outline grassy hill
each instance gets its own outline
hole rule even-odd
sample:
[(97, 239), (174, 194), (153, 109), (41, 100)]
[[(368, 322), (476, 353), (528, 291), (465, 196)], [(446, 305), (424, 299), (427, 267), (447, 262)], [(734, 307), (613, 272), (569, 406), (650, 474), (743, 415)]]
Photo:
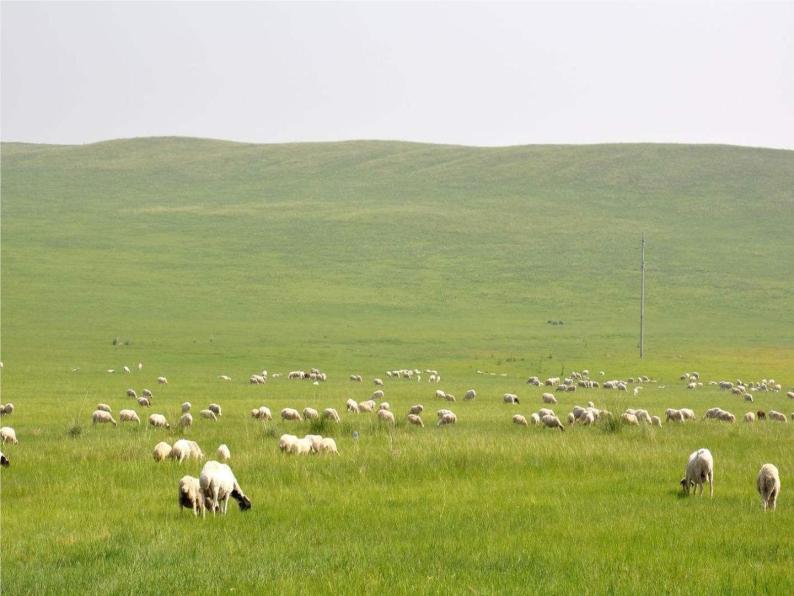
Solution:
[(684, 361), (708, 370), (767, 359), (771, 373), (787, 369), (794, 354), (794, 236), (794, 152), (721, 146), (645, 145), (546, 146), (479, 148), (386, 142), (256, 145), (182, 138), (147, 138), (72, 147), (6, 143), (2, 145), (3, 352), (21, 365), (36, 366), (43, 359), (70, 367), (97, 353), (113, 358), (112, 338), (127, 340), (131, 360), (146, 354), (204, 365), (207, 358), (277, 363), (318, 362), (344, 373), (351, 363), (397, 366), (406, 359), (469, 369), (497, 365), (520, 370), (585, 365), (595, 360), (637, 365), (639, 233), (647, 234), (647, 347), (649, 362)]

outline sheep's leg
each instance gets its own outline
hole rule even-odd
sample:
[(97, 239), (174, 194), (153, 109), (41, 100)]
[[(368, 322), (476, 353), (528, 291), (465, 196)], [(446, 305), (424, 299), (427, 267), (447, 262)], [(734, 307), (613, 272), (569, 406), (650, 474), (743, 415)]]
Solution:
[(713, 473), (709, 475), (710, 493), (710, 497), (713, 498)]

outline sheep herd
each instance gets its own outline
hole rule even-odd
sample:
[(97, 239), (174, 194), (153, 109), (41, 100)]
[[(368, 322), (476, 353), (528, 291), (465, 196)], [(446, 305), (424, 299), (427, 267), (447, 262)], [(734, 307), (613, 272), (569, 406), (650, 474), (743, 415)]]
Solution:
[[(227, 444), (221, 444), (216, 451), (216, 460), (206, 461), (199, 477), (183, 476), (178, 483), (179, 506), (204, 516), (206, 511), (226, 513), (229, 499), (235, 499), (243, 511), (251, 508), (251, 501), (244, 493), (227, 462), (232, 456)], [(528, 415), (513, 413), (510, 422), (521, 427), (539, 426), (564, 432), (567, 426), (594, 426), (604, 422), (633, 426), (646, 425), (662, 427), (662, 417), (638, 408), (627, 408), (617, 417), (607, 410), (596, 407), (591, 399), (586, 406), (575, 405), (562, 421), (550, 406), (558, 405), (558, 400), (552, 392), (543, 392), (538, 398), (543, 407)], [(599, 389), (627, 392), (633, 386), (632, 396), (637, 397), (644, 386), (657, 384), (655, 380), (645, 375), (601, 381), (591, 379), (589, 371), (583, 370), (564, 377), (529, 377), (525, 384), (536, 387), (552, 387), (555, 393)], [(714, 459), (709, 449), (699, 449), (689, 456), (681, 483), (685, 495), (699, 490), (700, 495), (708, 482), (710, 496), (714, 495)], [(397, 419), (390, 403), (385, 400), (385, 381), (377, 376), (371, 382), (377, 387), (366, 401), (357, 402), (349, 397), (343, 409), (348, 415), (374, 414), (381, 425), (396, 426)], [(310, 433), (302, 437), (284, 432), (279, 438), (278, 450), (285, 455), (339, 454), (335, 438)], [(158, 442), (151, 453), (155, 461), (173, 460), (181, 464), (189, 460), (202, 461), (206, 455), (195, 441), (180, 439), (171, 445), (164, 441)], [(775, 465), (767, 462), (759, 471), (756, 482), (764, 510), (775, 510), (781, 486), (779, 471)], [(753, 402), (751, 392), (782, 392), (781, 384), (769, 378), (746, 383), (737, 381), (710, 381), (721, 391), (729, 391), (743, 402)], [(332, 424), (341, 424), (342, 418), (335, 407), (320, 409), (308, 407), (301, 408), (286, 407), (280, 410), (280, 420), (285, 423), (322, 420)], [(91, 415), (92, 425), (128, 423), (141, 424), (141, 419), (133, 408), (120, 409), (117, 423), (110, 405), (99, 402)], [(682, 424), (697, 420), (695, 412), (688, 408), (666, 408), (663, 420), (669, 424)], [(763, 420), (786, 423), (787, 416), (777, 410), (746, 412), (743, 419), (747, 424)], [(327, 381), (328, 374), (313, 367), (309, 372), (297, 370), (285, 374), (288, 380), (308, 380), (315, 384)], [(735, 414), (717, 407), (706, 409), (700, 420), (736, 423)], [(422, 382), (420, 369), (395, 369), (386, 371), (386, 378)], [(409, 425), (424, 428), (423, 404), (413, 404), (404, 417)], [(134, 400), (142, 407), (151, 407), (155, 397), (148, 388), (139, 394), (131, 388), (126, 391), (127, 398)], [(446, 407), (436, 411), (436, 427), (455, 425), (458, 421), (458, 415)], [(219, 403), (211, 403), (198, 414), (202, 420), (216, 422), (223, 413)], [(193, 425), (192, 404), (184, 401), (177, 425), (181, 430)], [(681, 374), (680, 379), (688, 390), (701, 390), (704, 386), (697, 372)], [(282, 375), (264, 370), (249, 376), (249, 384), (261, 385)], [(263, 405), (250, 410), (250, 417), (265, 422), (274, 420), (271, 408)], [(151, 413), (147, 422), (155, 429), (170, 429), (171, 425), (163, 413)], [(18, 443), (15, 429), (4, 425), (0, 430), (0, 442), (13, 445)], [(435, 388), (427, 397), (446, 402), (457, 402), (454, 394)], [(521, 405), (521, 399), (517, 393), (504, 393), (501, 398), (502, 407)], [(438, 384), (442, 377), (435, 369), (426, 371), (428, 382)], [(0, 404), (0, 416), (10, 416), (14, 411), (14, 404)], [(465, 392), (463, 400), (469, 402), (478, 399), (478, 392), (472, 388)], [(363, 376), (351, 373), (350, 382), (363, 383)], [(7, 455), (0, 453), (0, 462), (4, 468), (10, 465)], [(167, 378), (161, 375), (156, 381), (162, 385), (168, 384)], [(228, 375), (218, 375), (219, 380), (232, 381)], [(794, 400), (794, 391), (788, 391), (785, 396)]]

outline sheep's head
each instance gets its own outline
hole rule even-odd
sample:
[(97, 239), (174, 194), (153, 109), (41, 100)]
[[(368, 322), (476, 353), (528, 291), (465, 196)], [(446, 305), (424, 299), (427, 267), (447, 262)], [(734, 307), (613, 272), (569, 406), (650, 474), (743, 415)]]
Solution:
[(10, 466), (10, 462), (8, 459), (4, 454), (0, 454), (0, 464), (4, 467), (8, 467)]
[(239, 507), (241, 511), (246, 511), (252, 508), (252, 504), (249, 498), (246, 496), (238, 489), (234, 489), (231, 494), (231, 497), (237, 500)]
[(686, 495), (689, 493), (689, 482), (688, 482), (686, 477), (685, 477), (681, 479), (680, 483)]

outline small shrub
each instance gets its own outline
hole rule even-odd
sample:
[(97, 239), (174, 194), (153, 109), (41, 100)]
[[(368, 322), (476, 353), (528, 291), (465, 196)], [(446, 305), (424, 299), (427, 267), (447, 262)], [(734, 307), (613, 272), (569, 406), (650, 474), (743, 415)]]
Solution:
[(623, 424), (619, 418), (612, 416), (607, 416), (599, 425), (602, 431), (609, 434), (615, 434), (621, 432), (623, 428)]
[(82, 432), (82, 427), (78, 424), (73, 424), (67, 431), (68, 436), (74, 439), (79, 438)]

